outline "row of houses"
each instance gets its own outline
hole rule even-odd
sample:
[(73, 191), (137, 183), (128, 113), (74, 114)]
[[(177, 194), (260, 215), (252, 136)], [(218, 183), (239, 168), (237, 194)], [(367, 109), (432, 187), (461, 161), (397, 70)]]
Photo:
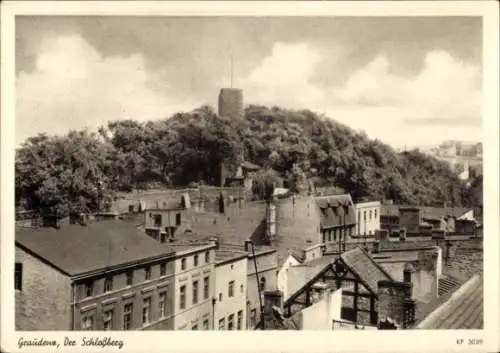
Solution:
[(235, 198), (222, 191), (214, 202), (208, 202), (204, 208), (195, 207), (187, 193), (156, 200), (142, 209), (133, 209), (126, 217), (116, 213), (100, 214), (92, 218), (72, 216), (64, 220), (47, 220), (38, 227), (17, 227), (16, 235), (16, 328), (21, 329), (116, 329), (173, 330), (224, 329), (254, 329), (261, 316), (265, 292), (279, 290), (287, 297), (295, 290), (286, 274), (288, 269), (310, 261), (323, 261), (326, 254), (338, 256), (346, 251), (346, 242), (362, 237), (374, 238), (383, 226), (383, 206), (378, 202), (354, 204), (349, 194), (322, 196), (297, 196), (254, 202)]
[(76, 221), (62, 220), (57, 229), (52, 227), (17, 227), (16, 232), (15, 297), (16, 301), (16, 329), (23, 330), (239, 330), (255, 327), (258, 317), (254, 307), (259, 304), (259, 294), (269, 287), (276, 288), (276, 250), (260, 247), (250, 249), (250, 244), (224, 245), (215, 240), (172, 243), (162, 243), (146, 235), (136, 224), (137, 218), (125, 219), (106, 219), (90, 219)]

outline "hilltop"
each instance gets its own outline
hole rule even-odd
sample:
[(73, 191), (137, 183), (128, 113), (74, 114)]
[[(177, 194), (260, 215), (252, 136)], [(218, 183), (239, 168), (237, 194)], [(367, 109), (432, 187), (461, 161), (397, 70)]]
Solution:
[(380, 141), (371, 139), (330, 118), (308, 111), (289, 110), (277, 107), (248, 106), (242, 119), (219, 118), (211, 107), (203, 106), (191, 112), (176, 114), (167, 119), (142, 123), (132, 120), (110, 122), (97, 132), (73, 131), (64, 136), (38, 135), (27, 140), (16, 152), (16, 204), (22, 208), (35, 209), (55, 208), (64, 211), (72, 207), (95, 209), (99, 201), (108, 200), (117, 192), (156, 187), (180, 187), (195, 183), (213, 185), (218, 182), (220, 162), (234, 164), (243, 159), (263, 167), (256, 177), (257, 184), (278, 180), (294, 190), (301, 179), (313, 180), (317, 186), (334, 185), (351, 193), (354, 200), (369, 199), (391, 199), (398, 203), (431, 205), (445, 202), (456, 205), (473, 206), (482, 201), (482, 182), (473, 181), (474, 188), (468, 188), (450, 168), (448, 164), (414, 150), (398, 153)]

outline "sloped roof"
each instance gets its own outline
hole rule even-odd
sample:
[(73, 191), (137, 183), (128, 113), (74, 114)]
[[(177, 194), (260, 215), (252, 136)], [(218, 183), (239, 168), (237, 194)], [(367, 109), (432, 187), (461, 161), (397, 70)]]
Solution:
[[(326, 228), (339, 227), (345, 225), (351, 225), (356, 223), (356, 217), (354, 205), (349, 194), (345, 194), (341, 195), (319, 196), (315, 197), (316, 202), (321, 211), (321, 228)], [(347, 207), (347, 212), (345, 212), (343, 205)]]
[(342, 254), (341, 257), (345, 264), (363, 280), (370, 288), (373, 293), (377, 293), (378, 289), (377, 281), (384, 280), (394, 280), (363, 248), (359, 246)]
[(483, 329), (484, 304), (483, 277), (480, 275), (476, 275), (456, 291), (445, 297), (445, 300), (422, 321), (416, 327), (420, 329)]
[(16, 244), (28, 250), (37, 256), (42, 258), (69, 275), (75, 275), (153, 257), (176, 254), (174, 249), (166, 244), (159, 243), (151, 238), (129, 223), (118, 220), (106, 220), (108, 221), (91, 222), (86, 226), (66, 224), (59, 229), (49, 228), (17, 228), (15, 236)]

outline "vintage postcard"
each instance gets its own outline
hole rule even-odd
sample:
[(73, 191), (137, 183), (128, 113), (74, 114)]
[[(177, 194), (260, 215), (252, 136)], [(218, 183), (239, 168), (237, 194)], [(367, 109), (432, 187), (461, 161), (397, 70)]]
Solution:
[(499, 223), (498, 6), (497, 2), (376, 2), (210, 2), (98, 2), (13, 2), (2, 3), (1, 348), (7, 352), (133, 351), (170, 352), (390, 352), (491, 352), (499, 350)]

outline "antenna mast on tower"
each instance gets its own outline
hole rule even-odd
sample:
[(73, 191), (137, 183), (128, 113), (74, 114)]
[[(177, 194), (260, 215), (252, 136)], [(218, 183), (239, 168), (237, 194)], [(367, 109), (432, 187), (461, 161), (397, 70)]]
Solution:
[(233, 55), (231, 52), (231, 54), (230, 61), (231, 59), (230, 66), (230, 88), (233, 88)]

